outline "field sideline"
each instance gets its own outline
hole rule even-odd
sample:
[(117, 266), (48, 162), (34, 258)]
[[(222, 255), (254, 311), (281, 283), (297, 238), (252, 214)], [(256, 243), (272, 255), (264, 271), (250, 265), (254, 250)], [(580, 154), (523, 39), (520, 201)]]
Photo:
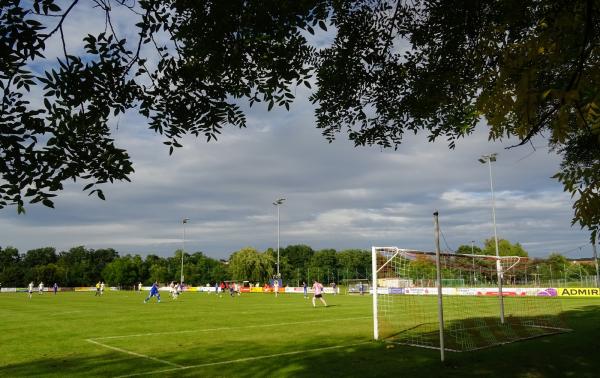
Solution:
[(564, 316), (574, 332), (521, 342), (471, 353), (449, 353), (445, 364), (440, 364), (438, 351), (399, 346), (390, 349), (387, 344), (372, 341), (371, 296), (326, 295), (329, 307), (315, 307), (300, 294), (284, 294), (276, 298), (271, 294), (244, 294), (234, 298), (203, 293), (185, 293), (175, 302), (164, 292), (162, 303), (143, 303), (146, 293), (124, 292), (108, 292), (102, 297), (94, 297), (94, 293), (59, 292), (55, 297), (52, 293), (36, 294), (30, 301), (25, 293), (0, 293), (0, 377), (38, 376), (103, 376), (119, 377), (149, 376), (258, 377), (267, 376), (322, 377), (429, 376), (483, 376), (550, 377), (556, 376), (597, 377), (600, 370), (600, 363), (595, 349), (600, 339), (600, 299), (563, 299)]

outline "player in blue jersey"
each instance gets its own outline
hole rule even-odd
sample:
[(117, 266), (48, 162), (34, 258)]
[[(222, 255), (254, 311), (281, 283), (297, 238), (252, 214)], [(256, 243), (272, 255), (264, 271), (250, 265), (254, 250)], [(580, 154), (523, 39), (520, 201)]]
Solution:
[(156, 297), (159, 304), (160, 302), (160, 296), (157, 282), (154, 282), (152, 286), (149, 293), (148, 297), (144, 300), (144, 303), (147, 303), (150, 299), (152, 297)]

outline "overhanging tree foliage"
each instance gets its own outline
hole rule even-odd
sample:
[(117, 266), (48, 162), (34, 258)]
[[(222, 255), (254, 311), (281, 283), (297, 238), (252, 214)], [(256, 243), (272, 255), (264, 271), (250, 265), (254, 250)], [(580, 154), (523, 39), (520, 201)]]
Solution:
[[(514, 137), (521, 146), (542, 135), (565, 160), (556, 177), (575, 198), (575, 221), (591, 230), (594, 239), (600, 226), (600, 158), (599, 83), (598, 44), (600, 37), (600, 5), (595, 1), (494, 0), (490, 1), (379, 0), (215, 1), (167, 0), (92, 0), (98, 15), (106, 20), (104, 31), (84, 36), (85, 51), (69, 51), (64, 42), (63, 25), (75, 9), (89, 2), (44, 0), (0, 0), (0, 89), (3, 93), (0, 114), (0, 171), (5, 182), (0, 187), (1, 205), (16, 204), (21, 212), (26, 200), (52, 206), (52, 198), (67, 180), (84, 179), (86, 190), (105, 198), (98, 185), (116, 180), (127, 180), (133, 169), (127, 152), (115, 146), (110, 129), (112, 117), (133, 109), (147, 118), (151, 129), (164, 135), (171, 152), (186, 133), (214, 140), (225, 126), (245, 127), (245, 116), (238, 104), (264, 102), (268, 109), (278, 106), (289, 108), (296, 85), (310, 86), (313, 74), (318, 82), (311, 99), (316, 103), (317, 126), (330, 141), (343, 129), (356, 145), (399, 146), (404, 133), (425, 133), (431, 142), (443, 137), (452, 149), (457, 140), (470, 134), (483, 119), (490, 127), (490, 139)], [(116, 9), (130, 11), (129, 19), (136, 29), (135, 37), (120, 35), (111, 18)], [(331, 46), (317, 50), (307, 37), (317, 29), (327, 29), (335, 36)], [(63, 52), (54, 66), (44, 59), (46, 46), (57, 39)]]

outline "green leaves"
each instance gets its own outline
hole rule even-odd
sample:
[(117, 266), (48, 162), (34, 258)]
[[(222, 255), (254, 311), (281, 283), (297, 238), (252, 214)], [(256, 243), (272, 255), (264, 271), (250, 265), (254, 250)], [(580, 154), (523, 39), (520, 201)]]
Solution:
[[(77, 56), (66, 46), (59, 60), (40, 75), (33, 67), (44, 57), (47, 38), (57, 38), (56, 17), (41, 17), (36, 14), (60, 16), (62, 3), (54, 0), (34, 0), (30, 2), (9, 1), (0, 14), (0, 34), (4, 38), (0, 69), (0, 89), (3, 98), (0, 122), (2, 147), (0, 171), (7, 184), (0, 187), (0, 208), (13, 203), (23, 212), (25, 200), (51, 205), (50, 196), (62, 188), (63, 180), (85, 179), (84, 191), (105, 198), (98, 185), (125, 179), (134, 171), (128, 154), (116, 146), (110, 132), (114, 117), (135, 109), (148, 120), (148, 128), (164, 136), (170, 155), (181, 146), (180, 142), (187, 134), (215, 141), (226, 127), (246, 127), (246, 117), (239, 105), (246, 99), (250, 106), (261, 102), (270, 111), (279, 106), (289, 111), (299, 85), (315, 91), (309, 99), (316, 104), (317, 126), (330, 142), (343, 130), (355, 146), (374, 145), (396, 149), (406, 133), (424, 133), (431, 142), (442, 139), (453, 149), (459, 139), (468, 136), (483, 118), (490, 127), (490, 140), (515, 135), (522, 144), (543, 133), (566, 159), (558, 178), (575, 199), (576, 221), (595, 232), (599, 226), (597, 176), (600, 136), (600, 66), (596, 47), (600, 41), (600, 10), (591, 2), (565, 2), (544, 7), (533, 1), (450, 2), (428, 1), (411, 2), (358, 0), (353, 2), (307, 1), (144, 1), (136, 3), (131, 22), (138, 29), (134, 40), (119, 39), (109, 27), (103, 33), (82, 35), (85, 53)], [(316, 28), (336, 33), (331, 46), (317, 49), (312, 44)], [(36, 86), (40, 84), (43, 94), (41, 101), (28, 101)], [(98, 9), (98, 17), (110, 19), (112, 9)], [(586, 161), (573, 158), (572, 152), (582, 152)], [(130, 7), (123, 2), (115, 2), (112, 7)], [(580, 135), (586, 135), (587, 143), (580, 143)]]

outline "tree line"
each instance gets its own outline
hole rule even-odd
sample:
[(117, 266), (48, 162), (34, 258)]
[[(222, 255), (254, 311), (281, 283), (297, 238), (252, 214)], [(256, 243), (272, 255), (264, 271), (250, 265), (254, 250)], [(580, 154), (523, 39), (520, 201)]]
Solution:
[[(178, 249), (170, 258), (151, 254), (144, 257), (138, 254), (127, 254), (120, 256), (116, 249), (88, 249), (81, 245), (58, 253), (54, 247), (46, 247), (29, 250), (22, 255), (17, 248), (9, 247), (0, 248), (0, 283), (5, 287), (24, 287), (30, 282), (58, 283), (62, 287), (90, 286), (102, 280), (111, 286), (130, 287), (140, 282), (147, 284), (157, 281), (161, 283), (180, 280), (182, 251)], [(305, 245), (291, 245), (280, 249), (280, 271), (284, 284), (293, 285), (312, 279), (318, 279), (328, 283), (348, 278), (367, 278), (371, 266), (370, 251), (354, 249), (339, 251), (332, 249), (315, 250)], [(184, 282), (193, 285), (202, 285), (231, 280), (246, 280), (263, 283), (274, 277), (276, 273), (277, 250), (271, 249), (261, 252), (253, 248), (246, 247), (231, 254), (227, 261), (206, 256), (203, 252), (183, 253), (183, 268)]]
[[(58, 252), (52, 247), (32, 249), (21, 255), (16, 247), (0, 247), (0, 283), (5, 287), (24, 287), (30, 282), (57, 283), (63, 287), (91, 286), (102, 280), (109, 285), (128, 288), (140, 282), (146, 285), (156, 281), (163, 283), (180, 280), (182, 253), (184, 282), (191, 285), (212, 285), (217, 282), (234, 280), (238, 281), (247, 280), (253, 283), (265, 283), (277, 275), (277, 251), (271, 248), (261, 252), (248, 246), (232, 253), (227, 260), (212, 258), (199, 251), (190, 254), (177, 249), (172, 256), (166, 257), (150, 254), (144, 257), (138, 254), (126, 254), (122, 256), (114, 249), (90, 249), (80, 246)], [(332, 249), (315, 250), (309, 246), (300, 244), (280, 248), (279, 269), (284, 285), (295, 286), (315, 279), (326, 284), (343, 283), (350, 279), (371, 279), (371, 251), (359, 249), (336, 250)], [(516, 275), (504, 277), (508, 280), (540, 283), (558, 279), (573, 280), (595, 274), (593, 265), (572, 263), (559, 253), (553, 253), (547, 259), (529, 258)], [(494, 268), (480, 261), (472, 266), (444, 266), (443, 277), (451, 279), (461, 279), (468, 283), (494, 282)], [(408, 262), (408, 273), (412, 279), (435, 280), (435, 264), (432, 256), (424, 256)], [(496, 255), (494, 239), (486, 239), (482, 247), (471, 245), (461, 245), (455, 252), (463, 254)], [(498, 243), (499, 255), (528, 257), (528, 252), (518, 243), (513, 244), (501, 238)], [(477, 276), (472, 272), (478, 270), (481, 274)]]

